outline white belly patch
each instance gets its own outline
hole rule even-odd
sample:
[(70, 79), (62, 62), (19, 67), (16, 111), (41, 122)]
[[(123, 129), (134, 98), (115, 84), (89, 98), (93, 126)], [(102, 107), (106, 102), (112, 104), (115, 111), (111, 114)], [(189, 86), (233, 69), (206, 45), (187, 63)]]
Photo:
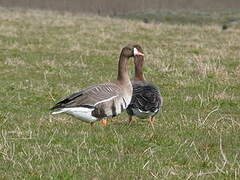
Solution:
[(97, 121), (97, 118), (93, 116), (92, 115), (92, 111), (95, 110), (91, 108), (79, 107), (75, 107), (71, 108), (64, 108), (58, 111), (52, 113), (52, 114), (65, 113), (69, 114), (85, 122), (89, 122), (88, 123)]
[(133, 108), (132, 110), (134, 115), (141, 119), (145, 119), (155, 114), (155, 112), (147, 111), (141, 111), (141, 110), (137, 108)]

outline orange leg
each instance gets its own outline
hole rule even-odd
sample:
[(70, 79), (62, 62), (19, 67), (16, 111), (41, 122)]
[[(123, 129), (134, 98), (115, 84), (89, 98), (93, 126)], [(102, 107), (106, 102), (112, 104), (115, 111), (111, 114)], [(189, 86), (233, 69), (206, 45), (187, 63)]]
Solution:
[(132, 121), (132, 116), (129, 116), (129, 125)]
[(100, 120), (101, 125), (103, 126), (107, 126), (108, 122), (107, 124), (107, 119), (104, 119)]
[(150, 124), (153, 128), (154, 130), (154, 124), (155, 118), (151, 116), (149, 119)]

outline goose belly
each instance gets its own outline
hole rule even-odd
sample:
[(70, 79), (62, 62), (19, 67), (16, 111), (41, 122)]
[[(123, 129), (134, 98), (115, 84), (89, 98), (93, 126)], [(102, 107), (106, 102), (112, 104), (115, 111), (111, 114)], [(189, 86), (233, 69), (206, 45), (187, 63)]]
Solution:
[(118, 100), (120, 101), (115, 102), (116, 109), (116, 113), (119, 114), (125, 110), (126, 110), (131, 101), (131, 97), (123, 97)]
[(120, 97), (113, 99), (110, 101), (109, 101), (102, 103), (98, 104), (95, 108), (95, 109), (92, 114), (96, 117), (99, 118), (109, 117), (113, 117), (119, 114), (125, 110), (128, 106), (131, 100), (131, 97), (130, 99), (125, 97)]
[(65, 108), (61, 109), (61, 112), (66, 113), (75, 117), (81, 120), (82, 121), (89, 123), (97, 121), (98, 118), (97, 118), (92, 115), (92, 111), (95, 109), (91, 108), (77, 107), (71, 107), (73, 108)]
[(149, 111), (143, 111), (138, 108), (132, 108), (133, 114), (134, 115), (141, 119), (146, 119), (147, 118), (155, 115), (157, 111), (153, 112)]

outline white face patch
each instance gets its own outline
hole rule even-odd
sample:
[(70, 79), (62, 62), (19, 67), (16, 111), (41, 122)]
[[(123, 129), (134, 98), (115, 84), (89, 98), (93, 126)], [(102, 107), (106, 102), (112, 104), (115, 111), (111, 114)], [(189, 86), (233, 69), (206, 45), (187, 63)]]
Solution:
[(137, 49), (135, 48), (133, 49), (134, 53), (134, 57), (135, 56), (139, 53)]
[(144, 56), (144, 54), (138, 51), (137, 48), (135, 48), (133, 49), (134, 53), (134, 56), (139, 55), (140, 56)]

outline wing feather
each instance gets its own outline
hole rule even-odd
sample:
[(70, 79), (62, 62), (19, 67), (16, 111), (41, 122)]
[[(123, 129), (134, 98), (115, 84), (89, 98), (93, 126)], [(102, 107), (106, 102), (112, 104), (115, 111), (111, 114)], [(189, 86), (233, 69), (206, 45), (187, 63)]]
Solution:
[(53, 107), (51, 109), (65, 108), (76, 107), (90, 107), (94, 108), (95, 106), (96, 105), (100, 103), (115, 97), (119, 96), (120, 89), (116, 84), (112, 83), (104, 83), (106, 84), (95, 85), (97, 86), (92, 86), (88, 88), (77, 93), (75, 93), (71, 95), (63, 100), (59, 102)]

